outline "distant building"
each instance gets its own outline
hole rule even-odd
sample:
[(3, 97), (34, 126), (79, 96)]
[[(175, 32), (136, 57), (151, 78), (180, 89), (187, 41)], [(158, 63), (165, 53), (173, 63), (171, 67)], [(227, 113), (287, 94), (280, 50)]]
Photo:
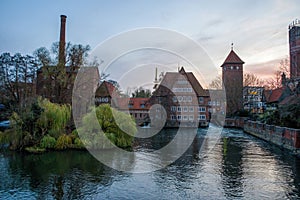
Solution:
[(127, 109), (128, 109), (130, 114), (135, 120), (138, 125), (143, 125), (144, 122), (149, 121), (149, 110), (150, 106), (148, 102), (149, 100), (149, 98), (130, 98), (129, 100)]
[[(105, 81), (104, 80), (96, 90), (95, 95), (95, 105), (97, 106), (101, 104), (112, 104), (112, 101), (113, 97), (116, 97), (116, 89), (115, 87), (112, 83)], [(115, 105), (114, 103), (113, 105)]]
[(167, 72), (162, 78), (161, 82), (155, 85), (155, 90), (150, 98), (149, 103), (151, 106), (160, 105), (160, 107), (158, 106), (151, 112), (150, 111), (151, 125), (158, 123), (164, 123), (163, 126), (168, 127), (175, 127), (184, 126), (188, 127), (203, 126), (207, 126), (209, 119), (208, 105), (209, 99), (209, 92), (202, 87), (192, 72), (185, 72), (183, 67), (177, 72)]
[(149, 106), (148, 102), (149, 98), (134, 98), (122, 97), (118, 92), (114, 85), (110, 82), (106, 81), (103, 81), (97, 89), (95, 93), (95, 105), (98, 106), (102, 104), (109, 104), (114, 108), (115, 108), (120, 111), (127, 112), (133, 117), (138, 125), (142, 125), (143, 123), (149, 119)]
[(238, 55), (234, 52), (232, 48), (229, 54), (222, 65), (221, 64), (222, 70), (222, 78), (223, 84), (225, 88), (226, 94), (226, 116), (234, 116), (237, 112), (242, 110), (243, 108), (243, 67), (244, 61), (241, 60)]
[(245, 86), (243, 90), (243, 96), (244, 110), (248, 111), (251, 113), (263, 113), (265, 108), (265, 100), (264, 93), (264, 89), (263, 87)]

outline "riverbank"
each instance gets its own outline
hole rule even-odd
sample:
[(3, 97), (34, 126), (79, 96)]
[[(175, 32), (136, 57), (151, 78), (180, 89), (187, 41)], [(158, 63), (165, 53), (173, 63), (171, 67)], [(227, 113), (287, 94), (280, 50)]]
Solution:
[(247, 133), (264, 140), (268, 142), (276, 145), (282, 148), (290, 150), (294, 155), (300, 156), (300, 129), (296, 129), (290, 128), (271, 125), (249, 120), (244, 123), (243, 131)]

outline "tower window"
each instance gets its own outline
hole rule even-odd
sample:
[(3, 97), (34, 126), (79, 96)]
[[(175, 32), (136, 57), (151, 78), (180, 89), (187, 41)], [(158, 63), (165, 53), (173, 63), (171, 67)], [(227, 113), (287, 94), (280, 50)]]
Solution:
[(236, 69), (239, 70), (239, 67), (237, 65)]
[(233, 70), (233, 68), (235, 67), (231, 66), (231, 70)]

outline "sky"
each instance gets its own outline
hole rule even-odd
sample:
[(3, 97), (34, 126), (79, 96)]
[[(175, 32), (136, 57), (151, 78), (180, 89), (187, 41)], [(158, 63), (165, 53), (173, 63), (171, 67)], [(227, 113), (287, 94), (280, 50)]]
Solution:
[[(93, 54), (104, 43), (132, 30), (147, 28), (155, 28), (172, 31), (179, 35), (183, 35), (197, 43), (212, 61), (213, 66), (209, 66), (220, 72), (220, 67), (230, 50), (232, 42), (235, 51), (245, 63), (244, 72), (251, 72), (263, 78), (271, 76), (277, 68), (280, 60), (288, 57), (288, 25), (294, 20), (300, 17), (300, 0), (236, 0), (218, 1), (214, 0), (206, 1), (184, 1), (180, 0), (160, 1), (156, 0), (142, 1), (116, 1), (86, 0), (88, 1), (70, 0), (61, 1), (57, 0), (45, 1), (28, 0), (24, 1), (10, 0), (0, 0), (0, 53), (9, 52), (13, 54), (19, 52), (23, 54), (32, 54), (34, 50), (40, 47), (50, 48), (52, 43), (59, 40), (60, 18), (61, 14), (67, 15), (67, 24), (66, 39), (74, 44), (90, 45)], [(151, 62), (143, 63), (137, 60), (145, 59), (145, 52), (150, 57), (164, 55), (165, 52), (158, 53), (157, 49), (150, 51), (146, 50), (139, 52), (133, 65), (140, 66), (151, 65)], [(160, 63), (166, 56), (152, 62), (166, 69), (172, 64), (176, 68), (180, 65), (188, 65), (184, 59), (175, 59), (171, 62)], [(119, 66), (113, 66), (109, 72), (113, 78)], [(110, 52), (118, 49), (118, 43), (109, 43), (117, 46), (106, 47)], [(114, 62), (115, 65), (123, 65), (124, 55), (118, 62)], [(131, 52), (129, 56), (132, 61), (135, 54)], [(97, 55), (98, 59), (105, 60), (101, 55)], [(177, 45), (175, 40), (172, 45)], [(153, 81), (154, 71), (151, 77)], [(130, 41), (135, 42), (133, 37)], [(147, 80), (145, 84), (151, 83)]]

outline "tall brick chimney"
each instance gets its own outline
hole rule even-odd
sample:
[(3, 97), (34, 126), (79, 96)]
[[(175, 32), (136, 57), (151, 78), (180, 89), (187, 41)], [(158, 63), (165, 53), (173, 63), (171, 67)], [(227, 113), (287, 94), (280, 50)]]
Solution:
[(61, 20), (60, 34), (59, 49), (59, 63), (60, 65), (65, 66), (65, 61), (66, 57), (65, 52), (65, 45), (66, 41), (65, 40), (66, 24), (66, 20), (67, 16), (66, 15), (62, 15), (60, 16)]

